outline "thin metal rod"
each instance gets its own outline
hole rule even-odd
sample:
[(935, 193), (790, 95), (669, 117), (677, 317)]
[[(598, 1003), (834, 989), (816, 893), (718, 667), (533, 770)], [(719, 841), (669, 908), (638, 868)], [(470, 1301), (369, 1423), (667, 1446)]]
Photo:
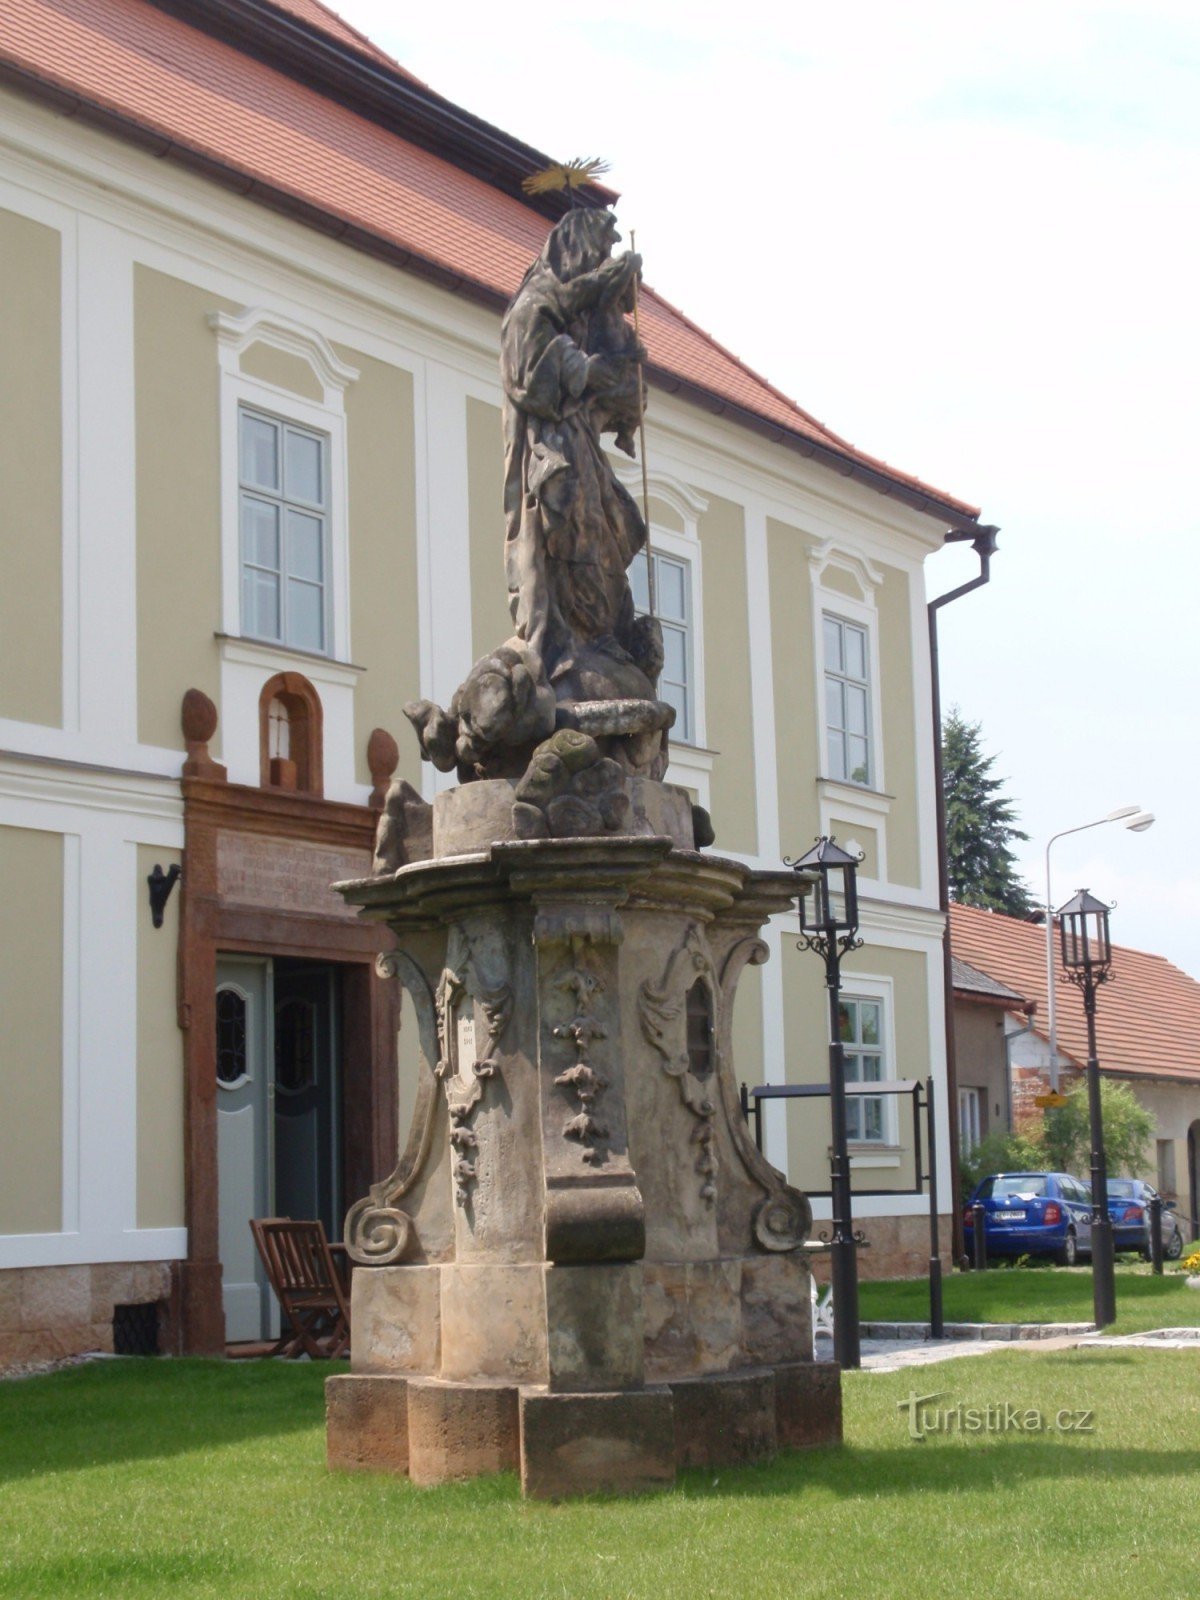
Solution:
[(826, 980), (829, 1008), (830, 1042), (829, 1048), (832, 1134), (831, 1159), (831, 1208), (832, 1212), (831, 1277), (834, 1306), (834, 1356), (843, 1369), (857, 1369), (861, 1366), (856, 1244), (853, 1232), (851, 1185), (846, 1120), (845, 1061), (840, 1024), (840, 961), (835, 928), (826, 926)]
[(939, 1231), (937, 1174), (936, 1127), (934, 1091), (934, 1080), (931, 1075), (926, 1082), (926, 1107), (929, 1169), (928, 1180), (930, 1236), (929, 1284), (931, 1336), (937, 1339), (944, 1337), (943, 1289)]
[(1091, 1250), (1094, 1317), (1097, 1328), (1102, 1329), (1116, 1320), (1116, 1306), (1113, 1235), (1107, 1200), (1107, 1178), (1095, 1020), (1095, 986), (1089, 968), (1083, 990), (1088, 1045), (1087, 1080), (1091, 1142)]
[[(638, 343), (639, 451), (641, 465), (644, 521), (646, 533), (645, 549), (647, 562), (649, 614), (652, 618), (656, 616), (656, 586), (648, 500), (648, 470), (645, 437), (645, 386), (644, 363), (641, 353), (639, 306), (639, 273), (633, 278), (633, 312), (635, 339)], [(630, 250), (636, 254), (636, 230), (630, 230)]]

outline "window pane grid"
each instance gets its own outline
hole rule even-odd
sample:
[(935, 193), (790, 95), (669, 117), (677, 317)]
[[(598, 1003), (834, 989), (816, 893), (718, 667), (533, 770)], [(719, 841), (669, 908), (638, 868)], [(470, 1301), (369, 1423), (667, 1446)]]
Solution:
[[(842, 1043), (846, 1082), (854, 1084), (880, 1082), (885, 1079), (882, 1025), (882, 1001), (843, 997), (839, 1004), (839, 1036)], [(855, 1096), (846, 1098), (846, 1127), (848, 1140), (861, 1143), (885, 1143), (887, 1135), (883, 1096)]]
[(869, 785), (872, 780), (869, 744), (867, 644), (866, 629), (826, 615), (823, 620), (825, 662), (825, 698), (827, 747), (830, 776), (839, 780)]
[[(686, 743), (694, 738), (690, 685), (693, 672), (691, 630), (691, 589), (688, 563), (655, 552), (653, 556), (656, 614), (661, 627), (664, 651), (664, 665), (659, 681), (659, 697), (676, 709), (675, 737)], [(645, 616), (649, 611), (649, 587), (646, 553), (641, 551), (628, 569), (636, 614)]]
[(251, 635), (321, 653), (327, 649), (327, 437), (242, 408), (239, 440), (240, 513), (243, 579), (243, 628)]

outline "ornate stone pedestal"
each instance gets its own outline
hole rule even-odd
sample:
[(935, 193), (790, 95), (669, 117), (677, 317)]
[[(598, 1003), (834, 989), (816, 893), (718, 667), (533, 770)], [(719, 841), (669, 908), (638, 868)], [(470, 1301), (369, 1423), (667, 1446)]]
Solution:
[(399, 941), (388, 967), (407, 989), (422, 1056), (414, 1126), (395, 1172), (352, 1209), (346, 1225), (354, 1272), (352, 1374), (328, 1383), (329, 1465), (406, 1472), (423, 1484), (519, 1466), (526, 1494), (553, 1497), (599, 1489), (639, 1490), (672, 1481), (676, 1467), (762, 1460), (779, 1447), (840, 1439), (838, 1371), (811, 1363), (809, 1205), (756, 1150), (743, 1121), (731, 1053), (733, 1001), (741, 971), (767, 954), (758, 931), (802, 889), (793, 872), (763, 873), (691, 850), (685, 794), (644, 780), (628, 814), (636, 827), (669, 827), (671, 834), (503, 840), (472, 849), (471, 813), (487, 838), (512, 805), (504, 783), (477, 783), (440, 798), (432, 821), (435, 858), (338, 888), (369, 919), (386, 921)]

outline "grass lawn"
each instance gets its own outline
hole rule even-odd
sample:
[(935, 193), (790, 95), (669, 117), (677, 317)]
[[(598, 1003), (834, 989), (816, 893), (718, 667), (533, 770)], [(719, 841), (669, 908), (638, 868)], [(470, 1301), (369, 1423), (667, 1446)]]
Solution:
[[(1092, 1279), (1090, 1266), (1066, 1268), (1048, 1267), (1031, 1268), (997, 1267), (982, 1274), (953, 1272), (944, 1276), (944, 1313), (947, 1321), (1020, 1322), (1090, 1322), (1092, 1318)], [(1200, 1295), (1186, 1288), (1183, 1274), (1168, 1271), (1156, 1278), (1147, 1264), (1119, 1265), (1116, 1270), (1117, 1322), (1107, 1331), (1122, 1334), (1176, 1326), (1200, 1326)], [(865, 1321), (927, 1321), (930, 1315), (927, 1278), (868, 1281), (860, 1284), (860, 1317)]]
[[(685, 1597), (689, 1600), (864, 1595), (883, 1600), (946, 1591), (964, 1597), (1181, 1600), (1200, 1588), (1193, 1499), (1200, 1462), (1200, 1364), (1190, 1353), (1107, 1349), (1090, 1352), (1003, 1351), (922, 1371), (847, 1376), (845, 1448), (784, 1456), (768, 1467), (684, 1475), (675, 1491), (624, 1502), (524, 1503), (512, 1476), (423, 1491), (384, 1476), (330, 1476), (323, 1462), (322, 1385), (329, 1366), (153, 1360), (98, 1363), (0, 1387), (0, 1595), (67, 1600), (75, 1596), (226, 1600), (391, 1600), (395, 1597)], [(1094, 1433), (937, 1434), (913, 1443), (898, 1404), (914, 1389), (943, 1392), (941, 1407), (999, 1405), (1093, 1412)]]

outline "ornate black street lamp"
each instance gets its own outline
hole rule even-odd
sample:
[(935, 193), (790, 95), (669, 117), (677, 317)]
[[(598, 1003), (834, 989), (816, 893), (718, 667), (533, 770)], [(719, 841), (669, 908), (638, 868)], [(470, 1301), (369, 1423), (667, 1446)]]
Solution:
[(1098, 986), (1110, 980), (1112, 957), (1108, 923), (1108, 908), (1084, 889), (1059, 910), (1062, 962), (1067, 979), (1083, 992), (1088, 1044), (1087, 1077), (1091, 1148), (1091, 1239), (1094, 1315), (1098, 1329), (1112, 1323), (1116, 1316), (1113, 1238), (1107, 1200), (1107, 1177), (1095, 1025), (1095, 994)]
[(857, 1368), (861, 1365), (858, 1304), (857, 1245), (853, 1232), (850, 1174), (847, 1133), (844, 1048), (841, 1035), (840, 994), (840, 963), (844, 954), (859, 946), (856, 874), (860, 858), (841, 849), (832, 837), (821, 837), (801, 859), (791, 863), (795, 871), (816, 872), (811, 894), (800, 898), (801, 947), (811, 950), (824, 959), (829, 1003), (830, 1048), (830, 1099), (832, 1124), (831, 1189), (832, 1219), (831, 1266), (834, 1312), (834, 1355), (843, 1368)]

